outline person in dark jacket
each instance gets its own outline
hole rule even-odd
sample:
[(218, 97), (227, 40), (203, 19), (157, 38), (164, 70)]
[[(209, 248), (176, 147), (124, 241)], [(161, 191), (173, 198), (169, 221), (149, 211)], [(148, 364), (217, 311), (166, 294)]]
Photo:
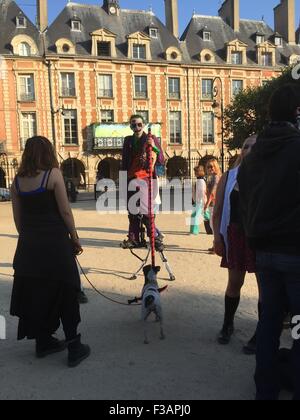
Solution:
[[(300, 86), (294, 85), (286, 85), (274, 92), (269, 107), (271, 122), (261, 134), (251, 153), (242, 163), (238, 177), (240, 192), (241, 207), (246, 235), (251, 246), (255, 248), (258, 274), (261, 285), (262, 299), (262, 314), (258, 329), (256, 380), (257, 400), (278, 400), (280, 391), (279, 348), (283, 320), (287, 302), (292, 315), (300, 315), (300, 131), (298, 126), (300, 118)], [(300, 340), (295, 340), (292, 352), (294, 399), (300, 401)]]
[[(142, 222), (146, 225), (149, 237), (150, 235), (150, 223), (148, 219), (148, 189), (149, 173), (146, 150), (148, 143), (148, 136), (145, 132), (145, 122), (142, 116), (138, 115), (133, 115), (130, 120), (130, 125), (134, 135), (125, 138), (122, 160), (122, 170), (127, 172), (129, 185), (134, 180), (134, 186), (140, 193), (140, 207), (137, 215), (136, 209), (130, 209), (130, 199), (135, 195), (137, 191), (128, 191), (129, 228), (128, 239), (121, 244), (124, 249), (140, 247), (141, 214), (142, 216)], [(164, 157), (159, 140), (154, 136), (152, 136), (153, 156), (154, 172), (153, 176), (155, 181), (157, 179), (155, 167), (155, 164), (164, 165)], [(155, 244), (157, 250), (163, 250), (163, 245), (162, 240), (163, 238), (158, 229), (155, 229), (156, 233)], [(153, 182), (153, 200), (157, 194), (157, 182)]]

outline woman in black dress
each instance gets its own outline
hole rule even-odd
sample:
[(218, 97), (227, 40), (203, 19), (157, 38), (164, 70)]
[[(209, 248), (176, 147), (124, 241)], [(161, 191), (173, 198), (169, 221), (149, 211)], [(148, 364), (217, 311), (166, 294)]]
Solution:
[[(36, 340), (36, 354), (39, 358), (62, 351), (68, 346), (69, 354), (68, 365), (73, 368), (90, 355), (90, 348), (82, 344), (77, 329), (80, 319), (79, 303), (77, 297), (80, 290), (80, 280), (75, 258), (82, 250), (75, 227), (74, 220), (67, 196), (63, 178), (52, 146), (49, 140), (43, 137), (34, 137), (27, 141), (20, 169), (12, 186), (12, 197), (14, 218), (19, 237), (18, 244), (14, 260), (14, 281), (11, 305), (11, 315), (19, 317), (18, 340), (26, 338)], [(60, 342), (53, 336), (59, 327), (62, 323), (67, 342)]]

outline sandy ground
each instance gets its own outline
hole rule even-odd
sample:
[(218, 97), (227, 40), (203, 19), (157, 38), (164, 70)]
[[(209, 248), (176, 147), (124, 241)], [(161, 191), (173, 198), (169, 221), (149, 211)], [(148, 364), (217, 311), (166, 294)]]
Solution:
[[(44, 360), (35, 360), (33, 342), (28, 341), (16, 342), (17, 320), (8, 316), (12, 283), (12, 261), (17, 239), (9, 203), (0, 203), (0, 315), (7, 317), (7, 341), (0, 341), (0, 399), (75, 399), (142, 400), (146, 399), (163, 400), (217, 400), (253, 400), (255, 391), (253, 377), (255, 358), (242, 355), (242, 346), (252, 334), (256, 326), (257, 310), (257, 288), (254, 276), (248, 276), (236, 322), (237, 331), (229, 347), (220, 347), (215, 341), (222, 324), (224, 292), (227, 279), (226, 270), (220, 268), (220, 258), (208, 254), (207, 249), (211, 246), (212, 238), (202, 234), (197, 237), (188, 235), (184, 215), (159, 215), (159, 225), (166, 235), (167, 255), (177, 278), (176, 282), (170, 284), (166, 270), (162, 270), (160, 277), (162, 286), (170, 285), (162, 297), (165, 316), (166, 341), (160, 341), (158, 324), (150, 324), (150, 346), (143, 345), (143, 328), (140, 319), (140, 309), (115, 305), (101, 298), (84, 282), (91, 303), (82, 307), (82, 323), (80, 329), (84, 339), (92, 348), (92, 356), (74, 371), (66, 368), (66, 354), (59, 354)], [(94, 284), (112, 297), (125, 302), (129, 298), (139, 295), (143, 284), (143, 277), (135, 281), (128, 280), (140, 263), (128, 252), (119, 248), (119, 243), (126, 237), (127, 221), (126, 216), (96, 214), (94, 201), (74, 204), (74, 213), (85, 250), (80, 261)], [(59, 330), (59, 338), (63, 336)]]

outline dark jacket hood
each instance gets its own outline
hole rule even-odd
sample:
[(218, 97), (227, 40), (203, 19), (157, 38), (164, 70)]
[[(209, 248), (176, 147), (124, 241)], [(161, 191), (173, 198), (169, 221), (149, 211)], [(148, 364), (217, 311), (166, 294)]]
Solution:
[(258, 155), (264, 158), (267, 158), (279, 152), (288, 145), (287, 144), (293, 141), (298, 137), (300, 141), (300, 131), (294, 126), (290, 123), (272, 123), (267, 127), (265, 129), (259, 137), (258, 136), (257, 142), (253, 148), (253, 151)]

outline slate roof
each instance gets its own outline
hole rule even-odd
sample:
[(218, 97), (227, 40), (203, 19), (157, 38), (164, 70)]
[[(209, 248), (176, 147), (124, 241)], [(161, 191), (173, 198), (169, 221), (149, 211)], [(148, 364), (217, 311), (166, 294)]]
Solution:
[[(158, 28), (158, 39), (151, 39), (151, 53), (154, 60), (161, 60), (165, 61), (163, 55), (170, 46), (180, 48), (179, 40), (170, 33), (165, 26), (152, 12), (127, 10), (122, 9), (119, 16), (109, 16), (101, 6), (96, 6), (82, 5), (75, 3), (69, 3), (49, 28), (47, 34), (47, 46), (48, 52), (52, 53), (56, 52), (55, 43), (59, 38), (66, 38), (72, 41), (76, 46), (76, 54), (90, 56), (92, 44), (90, 33), (100, 29), (107, 29), (117, 35), (116, 40), (117, 57), (121, 59), (126, 59), (128, 50), (127, 43), (127, 36), (136, 32), (143, 32), (149, 35), (149, 26), (154, 26)], [(72, 31), (70, 22), (75, 17), (80, 19), (82, 24), (82, 32), (76, 32)]]
[[(9, 0), (0, 0), (0, 54), (5, 55), (12, 54), (11, 46), (10, 45), (13, 38), (18, 35), (23, 34), (27, 35), (32, 38), (35, 42), (41, 56), (43, 53), (43, 44), (41, 36), (39, 31), (17, 4), (13, 1)], [(27, 22), (27, 28), (16, 28), (16, 17), (21, 14), (26, 18)]]
[[(227, 55), (226, 44), (231, 41), (238, 39), (248, 45), (247, 52), (248, 65), (258, 66), (256, 59), (256, 34), (265, 34), (265, 40), (274, 43), (274, 38), (275, 32), (263, 21), (258, 21), (241, 19), (240, 24), (240, 31), (237, 33), (220, 17), (205, 16), (195, 15), (190, 22), (186, 30), (182, 36), (181, 40), (185, 42), (188, 53), (192, 62), (199, 62), (196, 55), (199, 55), (200, 51), (207, 48), (215, 52), (216, 56), (216, 62), (220, 64), (226, 63)], [(300, 45), (291, 46), (283, 40), (283, 47), (276, 47), (276, 61), (277, 65), (288, 65), (288, 59), (292, 54), (296, 54), (300, 55)], [(204, 28), (211, 32), (211, 41), (203, 41), (202, 33)]]
[[(199, 64), (198, 56), (201, 51), (207, 48), (215, 52), (217, 65), (226, 65), (226, 43), (237, 38), (248, 45), (247, 50), (248, 66), (258, 66), (256, 59), (256, 49), (255, 34), (264, 33), (267, 40), (274, 43), (274, 31), (264, 21), (240, 20), (240, 30), (237, 34), (221, 17), (195, 15), (191, 20), (180, 41), (170, 33), (166, 27), (151, 11), (138, 11), (121, 9), (120, 16), (111, 16), (106, 13), (99, 0), (99, 5), (92, 5), (73, 3), (68, 3), (45, 33), (45, 46), (47, 54), (56, 54), (55, 42), (61, 38), (67, 38), (75, 44), (77, 56), (91, 56), (92, 42), (91, 33), (100, 29), (106, 29), (116, 35), (116, 43), (117, 59), (127, 60), (128, 43), (127, 36), (136, 32), (143, 32), (149, 35), (149, 27), (158, 27), (158, 39), (151, 39), (151, 54), (154, 61), (165, 62), (165, 52), (170, 47), (175, 47), (181, 50), (184, 64)], [(43, 55), (44, 47), (43, 37), (37, 28), (24, 13), (27, 20), (27, 28), (21, 29), (16, 29), (16, 16), (23, 12), (13, 0), (0, 0), (0, 54), (12, 54), (10, 44), (12, 39), (19, 34), (25, 34), (29, 36), (36, 42), (40, 55)], [(300, 55), (300, 45), (292, 46), (283, 41), (283, 47), (276, 47), (276, 61), (278, 66), (287, 65), (289, 57), (293, 54)], [(71, 20), (75, 17), (82, 22), (82, 32), (71, 31)], [(205, 27), (212, 33), (212, 41), (203, 41), (202, 32)], [(300, 27), (297, 32), (298, 41), (300, 44)]]

